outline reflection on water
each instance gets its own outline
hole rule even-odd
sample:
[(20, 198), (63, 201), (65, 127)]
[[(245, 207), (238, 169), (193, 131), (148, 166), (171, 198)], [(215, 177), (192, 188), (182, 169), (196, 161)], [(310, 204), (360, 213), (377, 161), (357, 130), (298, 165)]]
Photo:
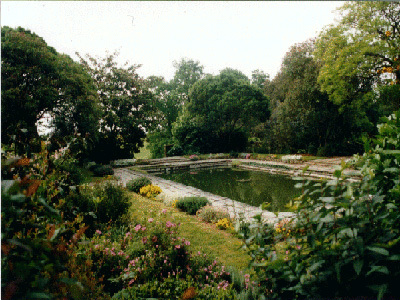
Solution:
[(288, 210), (284, 207), (290, 200), (299, 195), (299, 190), (294, 189), (295, 181), (285, 176), (256, 171), (251, 171), (247, 170), (226, 168), (227, 169), (212, 169), (160, 175), (161, 177), (181, 183), (186, 185), (195, 187), (208, 192), (252, 205), (258, 206), (265, 202), (271, 203), (267, 210), (274, 211), (283, 211)]

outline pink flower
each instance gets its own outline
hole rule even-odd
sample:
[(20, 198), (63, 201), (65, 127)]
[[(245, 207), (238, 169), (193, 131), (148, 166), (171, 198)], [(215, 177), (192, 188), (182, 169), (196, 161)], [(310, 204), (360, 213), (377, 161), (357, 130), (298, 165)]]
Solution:
[(144, 231), (146, 230), (146, 227), (142, 227), (141, 230)]
[(151, 223), (155, 220), (153, 218), (149, 218), (148, 221), (150, 223)]
[(139, 224), (135, 226), (134, 230), (137, 232), (141, 229), (141, 225)]
[(95, 233), (101, 235), (103, 233), (99, 230), (96, 230)]
[(190, 242), (189, 241), (185, 241), (185, 245), (190, 245)]
[(167, 209), (164, 209), (160, 212), (164, 214), (167, 212)]
[(175, 247), (176, 249), (180, 249), (181, 247), (181, 245), (176, 245)]
[(93, 247), (96, 249), (100, 248), (99, 247), (99, 245), (97, 244)]
[(166, 227), (169, 228), (174, 226), (174, 224), (172, 222), (168, 221), (166, 223)]

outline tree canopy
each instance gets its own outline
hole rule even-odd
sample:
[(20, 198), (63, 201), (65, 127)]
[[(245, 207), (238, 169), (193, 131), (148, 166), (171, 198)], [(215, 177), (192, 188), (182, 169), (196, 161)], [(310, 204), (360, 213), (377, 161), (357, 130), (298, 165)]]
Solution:
[[(96, 108), (95, 93), (90, 76), (84, 71), (82, 67), (66, 55), (60, 54), (53, 48), (47, 45), (45, 41), (36, 34), (20, 27), (16, 29), (8, 27), (1, 27), (2, 39), (1, 47), (2, 51), (1, 72), (2, 76), (1, 83), (2, 99), (1, 103), (2, 113), (2, 141), (6, 143), (11, 142), (11, 137), (21, 129), (26, 130), (29, 137), (37, 137), (37, 121), (47, 114), (53, 117), (58, 116), (63, 116), (64, 120), (68, 118), (68, 125), (62, 128), (61, 123), (66, 124), (59, 119), (56, 125), (64, 134), (76, 133), (87, 134), (96, 132)], [(90, 112), (90, 115), (81, 114), (85, 111)]]
[(124, 158), (132, 158), (135, 152), (138, 152), (139, 147), (143, 146), (143, 140), (146, 135), (146, 131), (150, 129), (154, 124), (154, 96), (145, 83), (139, 76), (136, 71), (140, 66), (126, 64), (120, 68), (115, 60), (118, 53), (113, 54), (108, 54), (104, 59), (96, 59), (87, 54), (86, 59), (80, 56), (81, 63), (94, 80), (97, 92), (100, 100), (102, 113), (100, 122), (99, 137), (92, 152), (91, 157), (98, 161), (107, 161)]
[[(185, 110), (175, 127), (174, 135), (182, 145), (189, 144), (192, 152), (197, 149), (208, 152), (233, 151), (243, 150), (246, 145), (247, 139), (246, 131), (253, 125), (255, 121), (266, 120), (269, 116), (268, 100), (263, 94), (262, 90), (250, 84), (249, 80), (241, 71), (230, 69), (226, 69), (221, 71), (219, 75), (215, 76), (210, 75), (203, 79), (195, 83), (189, 93), (189, 101)], [(193, 134), (194, 129), (198, 134)], [(207, 138), (207, 142), (201, 140)], [(196, 138), (197, 142), (192, 139)]]
[(358, 147), (355, 143), (353, 135), (359, 128), (354, 126), (354, 118), (358, 117), (362, 119), (362, 112), (357, 114), (350, 109), (340, 113), (337, 105), (329, 101), (327, 93), (321, 91), (317, 79), (320, 70), (320, 66), (313, 56), (315, 45), (315, 40), (311, 39), (304, 42), (293, 45), (284, 57), (281, 68), (277, 75), (267, 86), (266, 93), (270, 98), (272, 110), (272, 114), (266, 125), (266, 131), (265, 142), (269, 150), (275, 152), (296, 152), (300, 151), (322, 155), (343, 154), (354, 150)]
[[(322, 31), (317, 41), (315, 55), (322, 65), (318, 80), (322, 90), (327, 92), (334, 103), (341, 104), (357, 99), (369, 92), (376, 86), (400, 84), (400, 57), (399, 53), (400, 41), (400, 3), (393, 1), (358, 1), (345, 3), (339, 10), (342, 14), (342, 18), (337, 25), (332, 25)], [(399, 96), (391, 101), (399, 103)]]

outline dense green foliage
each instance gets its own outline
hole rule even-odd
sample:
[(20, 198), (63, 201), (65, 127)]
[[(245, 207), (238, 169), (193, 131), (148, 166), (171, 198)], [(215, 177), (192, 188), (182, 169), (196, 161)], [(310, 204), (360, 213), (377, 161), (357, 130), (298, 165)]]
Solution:
[(138, 193), (142, 187), (149, 185), (152, 183), (151, 180), (146, 177), (138, 177), (140, 178), (133, 179), (127, 182), (126, 185), (127, 189), (133, 192)]
[[(83, 136), (90, 135), (95, 135), (98, 127), (99, 108), (96, 99), (96, 93), (90, 77), (80, 65), (67, 56), (59, 53), (36, 34), (22, 28), (13, 29), (8, 27), (2, 27), (1, 34), (1, 47), (2, 51), (1, 64), (1, 85), (2, 99), (1, 103), (2, 117), (2, 143), (20, 142), (24, 143), (38, 137), (37, 122), (47, 116), (53, 117), (54, 130), (58, 135), (66, 136), (78, 133)], [(17, 148), (18, 152), (23, 153), (24, 149)], [(20, 129), (24, 130), (25, 134), (21, 133)]]
[[(72, 299), (82, 299), (91, 295), (98, 298), (101, 294), (101, 287), (97, 279), (81, 265), (75, 265), (73, 253), (76, 249), (78, 242), (87, 228), (82, 224), (72, 203), (64, 201), (66, 196), (76, 182), (64, 171), (60, 167), (68, 157), (67, 153), (60, 157), (58, 153), (50, 155), (46, 148), (46, 144), (42, 143), (42, 151), (34, 155), (33, 159), (24, 158), (15, 160), (11, 158), (2, 162), (2, 167), (6, 168), (11, 161), (8, 170), (14, 180), (5, 181), (2, 177), (2, 200), (1, 204), (2, 224), (2, 299), (42, 299), (61, 298), (68, 293)], [(13, 187), (4, 188), (11, 183)]]
[(108, 175), (113, 175), (114, 173), (114, 171), (110, 165), (96, 165), (90, 170), (93, 172), (94, 176), (97, 176), (102, 177)]
[[(321, 33), (317, 43), (316, 56), (323, 64), (318, 80), (321, 84), (322, 90), (326, 91), (334, 103), (345, 105), (349, 102), (356, 101), (364, 94), (371, 91), (373, 84), (380, 85), (385, 85), (389, 83), (396, 85), (400, 84), (399, 54), (400, 36), (400, 3), (393, 1), (382, 2), (374, 1), (372, 2), (348, 2), (339, 9), (342, 14), (340, 22), (327, 28)], [(382, 103), (393, 111), (399, 108), (399, 94), (387, 103)]]
[(132, 158), (134, 154), (143, 144), (146, 129), (149, 129), (153, 123), (152, 117), (153, 113), (153, 95), (136, 72), (138, 65), (118, 67), (115, 60), (118, 53), (114, 53), (103, 59), (98, 60), (88, 55), (86, 60), (81, 57), (81, 63), (94, 81), (101, 105), (102, 109), (99, 137), (96, 139), (94, 147), (89, 154), (90, 158), (100, 162), (108, 162), (112, 160), (127, 158)]
[(322, 92), (317, 80), (320, 70), (320, 65), (312, 54), (315, 49), (315, 40), (311, 40), (294, 45), (284, 57), (281, 69), (275, 78), (266, 85), (266, 92), (271, 98), (272, 116), (265, 124), (265, 130), (259, 132), (264, 141), (264, 147), (273, 153), (294, 153), (299, 152), (323, 155), (341, 155), (361, 151), (361, 134), (373, 133), (373, 125), (370, 120), (377, 112), (373, 110), (372, 103), (360, 103), (356, 106), (350, 106), (341, 111), (338, 106), (330, 101), (327, 93)]
[[(151, 76), (147, 78), (148, 85), (154, 92), (156, 99), (156, 104), (155, 104), (157, 111), (158, 125), (156, 129), (148, 134), (149, 147), (154, 158), (164, 156), (164, 146), (166, 145), (170, 146), (174, 144), (172, 129), (173, 125), (176, 121), (183, 107), (188, 101), (189, 91), (193, 84), (202, 78), (203, 78), (203, 68), (198, 61), (194, 61), (189, 59), (183, 59), (178, 62), (174, 62), (174, 66), (176, 69), (173, 79), (168, 82), (165, 81), (163, 77)], [(170, 156), (183, 154), (183, 152), (175, 152), (167, 153)]]
[(197, 211), (208, 204), (209, 204), (209, 201), (204, 197), (183, 197), (185, 198), (180, 198), (176, 203), (176, 208), (177, 208), (191, 215), (195, 215)]
[(355, 161), (360, 167), (363, 180), (356, 182), (347, 182), (342, 172), (346, 165), (335, 172), (335, 179), (315, 184), (310, 182), (300, 183), (303, 193), (296, 203), (296, 211), (294, 220), (283, 220), (280, 225), (275, 225), (258, 223), (252, 227), (253, 232), (249, 235), (247, 230), (247, 241), (253, 260), (253, 264), (265, 293), (269, 294), (272, 299), (299, 299), (366, 296), (383, 299), (400, 295), (398, 283), (400, 279), (400, 234), (399, 230), (400, 168), (400, 110), (378, 126), (379, 134), (373, 145), (366, 144), (366, 153)]
[(179, 145), (183, 148), (186, 153), (194, 152), (207, 153), (212, 153), (238, 151), (243, 151), (247, 143), (247, 131), (258, 122), (266, 120), (269, 114), (268, 101), (260, 89), (250, 83), (247, 77), (239, 71), (230, 69), (225, 69), (217, 76), (210, 75), (194, 84), (190, 91), (188, 104), (180, 117), (175, 124), (173, 131), (174, 137)]

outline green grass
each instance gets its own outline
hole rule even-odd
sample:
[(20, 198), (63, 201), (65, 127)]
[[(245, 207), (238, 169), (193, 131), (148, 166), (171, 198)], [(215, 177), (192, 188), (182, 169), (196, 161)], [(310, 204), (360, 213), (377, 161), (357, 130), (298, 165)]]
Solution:
[(139, 153), (136, 153), (134, 156), (134, 158), (139, 159), (150, 159), (151, 157), (151, 153), (149, 149), (147, 148), (148, 144), (148, 143), (146, 140), (144, 143), (144, 146), (139, 149)]
[(134, 193), (131, 193), (132, 202), (131, 213), (132, 220), (141, 220), (154, 215), (164, 209), (167, 209), (166, 216), (174, 223), (180, 223), (180, 236), (190, 241), (190, 249), (194, 252), (200, 251), (207, 254), (208, 256), (217, 258), (219, 262), (227, 266), (231, 266), (239, 270), (243, 270), (247, 269), (250, 257), (245, 250), (241, 249), (242, 241), (229, 232), (225, 231), (219, 230), (214, 225), (205, 223), (201, 221), (195, 216), (191, 216), (179, 211), (175, 208), (166, 206), (162, 202), (142, 197)]

